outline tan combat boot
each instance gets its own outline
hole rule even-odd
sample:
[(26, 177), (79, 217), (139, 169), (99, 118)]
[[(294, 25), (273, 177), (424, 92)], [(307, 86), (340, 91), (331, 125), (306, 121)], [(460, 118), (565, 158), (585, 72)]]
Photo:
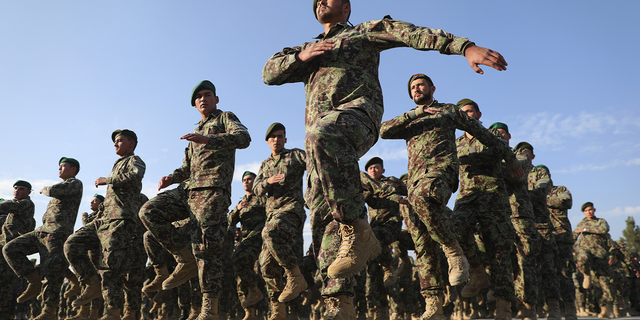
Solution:
[[(613, 310), (614, 316), (615, 318), (619, 318), (621, 317), (620, 308), (618, 301), (618, 299), (617, 298), (613, 305)], [(625, 313), (624, 316), (626, 316), (626, 311), (623, 313)]]
[(251, 306), (264, 299), (262, 292), (258, 289), (257, 285), (255, 285), (249, 288), (248, 289), (248, 293), (241, 305), (244, 308)]
[(484, 266), (479, 266), (481, 267), (476, 267), (471, 269), (471, 274), (469, 282), (464, 287), (461, 292), (462, 297), (468, 298), (477, 296), (481, 290), (489, 286), (490, 284), (489, 279)]
[(547, 303), (549, 310), (547, 318), (549, 320), (561, 320), (562, 317), (558, 299), (549, 299), (548, 298)]
[(442, 309), (443, 305), (443, 297), (439, 295), (424, 294), (425, 302), (425, 311), (420, 318), (423, 320), (446, 320)]
[(384, 287), (388, 287), (393, 286), (397, 283), (398, 277), (394, 272), (392, 267), (390, 266), (382, 266), (384, 273), (383, 279), (384, 283)]
[(287, 311), (287, 310), (286, 306), (284, 302), (274, 301), (270, 301), (270, 315), (268, 319), (269, 320), (288, 320)]
[(22, 303), (40, 294), (42, 287), (42, 282), (40, 275), (38, 271), (35, 271), (24, 278), (28, 281), (28, 285), (24, 292), (17, 298), (17, 303)]
[(89, 304), (81, 306), (79, 310), (76, 309), (77, 311), (76, 315), (69, 317), (66, 318), (66, 320), (88, 320), (90, 316), (90, 305)]
[(116, 309), (116, 308), (107, 307), (106, 311), (105, 309), (105, 314), (99, 319), (102, 320), (120, 320), (120, 313), (121, 309), (119, 308)]
[(256, 320), (258, 319), (256, 315), (255, 308), (256, 307), (250, 306), (245, 308), (244, 309), (245, 315), (242, 320)]
[(181, 249), (174, 253), (174, 257), (178, 264), (173, 272), (167, 279), (163, 281), (162, 286), (162, 290), (168, 290), (176, 287), (184, 283), (190, 279), (198, 275), (198, 266), (195, 258), (192, 252), (190, 247), (188, 246)]
[(203, 293), (202, 305), (201, 308), (200, 313), (197, 318), (197, 320), (219, 320), (218, 305), (218, 298), (214, 298), (210, 293)]
[(96, 274), (86, 280), (82, 281), (85, 287), (82, 292), (77, 298), (77, 299), (72, 302), (72, 307), (76, 308), (91, 302), (93, 299), (101, 297), (102, 289), (100, 280)]
[(613, 303), (612, 301), (608, 301), (606, 304), (607, 315), (609, 319), (613, 319), (616, 318), (616, 317), (614, 313), (613, 307)]
[(57, 318), (57, 307), (52, 307), (48, 305), (44, 305), (44, 307), (41, 312), (37, 317), (33, 318), (33, 320), (56, 320)]
[(154, 270), (156, 275), (154, 279), (150, 283), (146, 285), (142, 288), (142, 292), (146, 294), (157, 291), (162, 290), (163, 283), (169, 276), (168, 270), (166, 266), (158, 267), (160, 266), (154, 266)]
[[(136, 320), (137, 318), (136, 316), (137, 310), (127, 307), (125, 307), (124, 313), (121, 319), (122, 320)], [(168, 315), (167, 313), (167, 317), (168, 319)]]
[(324, 300), (326, 307), (326, 311), (324, 315), (324, 320), (331, 320), (356, 319), (356, 314), (355, 309), (353, 305), (353, 297), (349, 297), (345, 295), (335, 297), (331, 297)]
[(381, 252), (381, 246), (379, 242), (372, 231), (371, 227), (366, 219), (359, 219), (350, 224), (341, 224), (340, 231), (342, 241), (335, 261), (328, 267), (327, 274), (328, 278), (346, 278), (360, 271), (365, 268), (367, 261), (375, 259)]
[(519, 317), (523, 320), (537, 320), (536, 305), (534, 304), (530, 304), (523, 302), (522, 303), (520, 310), (521, 316)]
[(285, 268), (285, 273), (287, 277), (287, 282), (284, 289), (281, 293), (278, 299), (279, 302), (287, 302), (299, 296), (302, 291), (306, 290), (308, 286), (297, 264), (294, 268)]
[(501, 298), (496, 297), (495, 319), (496, 320), (511, 320), (512, 318), (511, 306), (511, 302), (503, 299)]
[(65, 276), (69, 281), (71, 285), (64, 293), (63, 297), (68, 299), (69, 298), (81, 292), (82, 287), (77, 277), (74, 273), (69, 270), (68, 274), (65, 271)]
[(312, 283), (308, 285), (308, 293), (306, 294), (304, 299), (302, 303), (304, 306), (308, 306), (312, 304), (316, 301), (321, 298), (321, 293), (315, 284), (316, 283)]
[(589, 275), (585, 274), (583, 274), (584, 278), (582, 284), (582, 285), (584, 289), (588, 289), (590, 288), (591, 280)]
[(201, 309), (201, 305), (198, 305), (194, 303), (191, 303), (189, 316), (188, 317), (186, 320), (196, 320), (200, 313)]
[(448, 272), (449, 276), (449, 281), (452, 286), (456, 286), (466, 281), (469, 277), (469, 264), (462, 250), (457, 241), (449, 244), (442, 244), (442, 248), (447, 258), (449, 268)]

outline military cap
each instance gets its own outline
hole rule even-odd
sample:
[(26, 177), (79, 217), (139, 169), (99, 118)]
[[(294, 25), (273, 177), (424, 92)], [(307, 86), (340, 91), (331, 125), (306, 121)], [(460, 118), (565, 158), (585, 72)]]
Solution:
[(462, 99), (455, 105), (459, 108), (461, 108), (466, 105), (473, 105), (476, 111), (479, 111), (479, 107), (477, 103), (471, 99), (465, 98), (466, 99)]
[(30, 183), (26, 181), (22, 180), (18, 180), (13, 184), (14, 188), (16, 186), (22, 186), (28, 188), (30, 191), (32, 188), (32, 187)]
[(195, 97), (197, 93), (201, 90), (205, 90), (207, 89), (212, 91), (215, 97), (216, 93), (216, 89), (213, 83), (208, 80), (203, 80), (194, 87), (192, 92), (191, 99), (191, 105), (195, 107)]
[(66, 162), (71, 164), (76, 167), (79, 173), (80, 167), (79, 161), (73, 158), (67, 157), (63, 157), (59, 160), (59, 164)]
[(411, 99), (413, 99), (412, 95), (411, 94), (411, 83), (416, 80), (419, 79), (426, 79), (432, 87), (433, 85), (433, 83), (431, 79), (427, 75), (420, 73), (419, 74), (415, 74), (410, 77), (408, 84), (408, 92)]
[(278, 122), (275, 122), (268, 128), (265, 136), (265, 141), (268, 140), (268, 139), (272, 132), (280, 130), (282, 130), (286, 132), (285, 126), (282, 124)]
[(499, 122), (495, 122), (488, 128), (491, 129), (502, 129), (506, 130), (507, 133), (509, 133), (509, 131), (508, 127), (505, 123)]
[(581, 207), (581, 211), (584, 212), (587, 207), (594, 207), (594, 204), (591, 202), (588, 202), (584, 203)]
[(550, 172), (549, 168), (546, 166), (542, 164), (537, 165), (534, 167), (541, 168), (545, 169), (547, 172)]
[(97, 193), (93, 195), (95, 196), (93, 197), (98, 198), (102, 203), (105, 199), (105, 197)]
[(250, 171), (245, 171), (242, 176), (242, 180), (246, 175), (253, 175), (254, 177), (257, 176), (256, 174)]
[(530, 149), (532, 151), (534, 150), (533, 146), (527, 142), (524, 142), (524, 141), (517, 144), (514, 149)]
[(116, 130), (112, 133), (111, 137), (113, 142), (115, 142), (115, 139), (120, 135), (126, 136), (128, 138), (136, 142), (137, 143), (138, 142), (137, 135), (133, 131), (126, 129), (122, 129), (124, 130)]
[(372, 157), (365, 165), (365, 170), (366, 170), (372, 165), (377, 164), (381, 164), (383, 167), (383, 160), (381, 158), (377, 157)]

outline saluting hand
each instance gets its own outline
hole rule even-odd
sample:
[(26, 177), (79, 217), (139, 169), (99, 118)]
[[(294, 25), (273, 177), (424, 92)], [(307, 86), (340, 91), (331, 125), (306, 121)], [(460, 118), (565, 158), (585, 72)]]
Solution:
[(210, 140), (210, 138), (206, 136), (200, 134), (194, 133), (190, 133), (180, 137), (180, 139), (202, 144), (208, 144)]
[(312, 45), (306, 49), (297, 54), (296, 59), (300, 62), (307, 62), (318, 56), (323, 54), (334, 49), (335, 46), (334, 41), (321, 41)]
[(267, 179), (267, 183), (269, 184), (273, 184), (278, 183), (282, 180), (284, 179), (285, 175), (283, 174), (277, 174), (273, 176), (272, 176)]

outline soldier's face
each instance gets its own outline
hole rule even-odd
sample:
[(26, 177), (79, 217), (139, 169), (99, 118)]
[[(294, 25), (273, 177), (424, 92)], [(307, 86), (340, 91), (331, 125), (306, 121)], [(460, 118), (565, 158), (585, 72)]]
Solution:
[(14, 186), (13, 189), (13, 193), (14, 199), (19, 200), (24, 198), (30, 194), (31, 190), (26, 187), (22, 186)]
[(461, 108), (461, 110), (464, 112), (470, 117), (475, 118), (473, 119), (479, 120), (481, 117), (482, 113), (476, 110), (474, 106), (472, 105), (466, 105)]
[(197, 92), (195, 96), (195, 106), (202, 116), (207, 116), (213, 112), (217, 110), (217, 103), (219, 102), (219, 98), (214, 94), (212, 90), (204, 89)]
[(273, 131), (269, 136), (267, 140), (267, 142), (269, 146), (272, 151), (272, 154), (279, 154), (284, 148), (284, 146), (287, 141), (284, 130), (276, 130), (278, 131)]
[(504, 140), (506, 140), (508, 144), (511, 138), (511, 135), (504, 129), (498, 128), (500, 129), (497, 129), (501, 134)]
[(417, 105), (423, 105), (431, 101), (433, 97), (433, 93), (435, 90), (435, 86), (430, 86), (428, 81), (424, 78), (420, 78), (413, 81), (411, 85), (411, 94), (414, 101)]
[(59, 166), (59, 177), (64, 180), (75, 176), (77, 171), (77, 168), (73, 167), (67, 162), (61, 162)]
[(246, 192), (251, 192), (253, 187), (253, 185), (255, 178), (256, 177), (251, 174), (249, 174), (242, 178), (243, 188)]
[(367, 170), (368, 175), (373, 179), (377, 181), (381, 179), (382, 176), (385, 171), (381, 164), (373, 164), (368, 167)]
[(596, 209), (594, 207), (590, 206), (584, 209), (583, 213), (588, 220), (592, 220), (595, 216)]
[(95, 197), (93, 197), (90, 203), (90, 207), (92, 211), (97, 211), (100, 203), (101, 203), (101, 200), (99, 198)]
[(350, 3), (345, 3), (341, 0), (320, 0), (317, 2), (316, 13), (319, 22), (323, 23), (336, 22), (345, 22), (347, 18), (346, 13), (350, 12)]
[(118, 135), (115, 139), (114, 145), (116, 154), (122, 157), (123, 156), (134, 151), (135, 147), (135, 141), (123, 135)]

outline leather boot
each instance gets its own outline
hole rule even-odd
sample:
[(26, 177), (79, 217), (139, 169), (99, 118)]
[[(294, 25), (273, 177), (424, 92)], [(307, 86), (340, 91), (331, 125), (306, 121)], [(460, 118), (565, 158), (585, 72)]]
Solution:
[(392, 267), (390, 266), (382, 266), (384, 273), (383, 279), (384, 283), (384, 287), (388, 287), (393, 286), (397, 283), (398, 278), (393, 271)]
[(442, 248), (447, 258), (449, 269), (448, 268), (449, 280), (451, 286), (455, 286), (460, 284), (466, 281), (469, 277), (469, 264), (462, 250), (457, 241), (449, 244), (442, 244)]
[(121, 309), (119, 308), (116, 309), (116, 308), (107, 307), (107, 308), (104, 315), (99, 319), (102, 320), (120, 320), (120, 313)]
[(38, 271), (35, 271), (24, 278), (29, 282), (27, 287), (17, 299), (17, 303), (22, 303), (40, 294), (42, 287), (42, 282), (40, 275)]
[(270, 301), (270, 315), (269, 320), (288, 320), (287, 312), (285, 303), (284, 302), (274, 301)]
[(443, 297), (439, 295), (424, 294), (425, 302), (425, 311), (420, 318), (423, 320), (446, 320), (442, 309), (443, 305)]
[(197, 320), (219, 320), (218, 307), (218, 298), (214, 298), (210, 293), (203, 293), (203, 298), (200, 313), (197, 318)]
[(548, 298), (547, 303), (549, 310), (547, 318), (549, 320), (561, 320), (562, 317), (559, 305), (559, 301), (556, 299), (549, 299)]
[(33, 318), (33, 320), (56, 320), (57, 318), (57, 307), (53, 307), (48, 305), (44, 305), (44, 307), (41, 312), (37, 317)]
[(607, 304), (600, 306), (601, 312), (596, 316), (599, 318), (608, 318), (608, 311), (606, 305)]
[(73, 272), (69, 271), (69, 273), (65, 275), (69, 281), (71, 285), (70, 286), (64, 293), (63, 297), (68, 299), (69, 298), (81, 292), (82, 287), (77, 277)]
[(80, 307), (79, 311), (78, 309), (76, 315), (69, 317), (66, 318), (66, 320), (88, 320), (90, 316), (90, 305), (87, 304)]
[(565, 309), (564, 307), (565, 313), (565, 320), (577, 320), (577, 314), (575, 304), (576, 303), (573, 302), (569, 303), (565, 303)]
[[(618, 299), (617, 298), (613, 305), (613, 313), (615, 318), (620, 318), (620, 307), (618, 301)], [(626, 315), (626, 310), (625, 312), (625, 317)]]
[(187, 320), (196, 320), (200, 313), (201, 307), (201, 305), (198, 305), (194, 303), (191, 303), (189, 316), (188, 316)]
[(146, 285), (142, 288), (142, 292), (146, 294), (157, 291), (162, 290), (163, 283), (169, 276), (168, 270), (166, 266), (159, 267), (154, 265), (154, 270), (156, 275), (154, 279), (150, 283)]
[(583, 309), (585, 308), (581, 307), (576, 314), (577, 316), (582, 317), (587, 317), (590, 315)]
[(489, 279), (484, 266), (479, 266), (481, 267), (477, 267), (470, 269), (471, 273), (469, 282), (464, 287), (461, 292), (462, 297), (468, 298), (477, 296), (481, 290), (489, 286), (490, 284)]
[[(136, 320), (137, 318), (136, 316), (137, 310), (127, 307), (126, 307), (124, 311), (124, 313), (121, 319), (122, 320)], [(168, 319), (168, 315), (167, 313), (167, 317)]]
[(315, 284), (316, 283), (312, 283), (308, 285), (308, 292), (305, 297), (305, 298), (302, 303), (304, 306), (308, 306), (312, 304), (316, 301), (321, 298), (321, 293)]
[(258, 319), (255, 312), (255, 307), (251, 306), (244, 308), (245, 315), (243, 319), (241, 320), (256, 320)]
[(617, 317), (615, 316), (613, 306), (613, 301), (608, 301), (606, 304), (606, 308), (608, 317), (609, 319), (613, 319)]
[(72, 302), (72, 307), (76, 308), (91, 302), (93, 299), (101, 297), (102, 291), (101, 282), (97, 274), (81, 282), (85, 285), (84, 289), (77, 299)]
[(244, 308), (251, 306), (264, 299), (262, 292), (258, 289), (257, 285), (255, 285), (249, 288), (248, 289), (248, 293), (241, 305)]
[(353, 297), (349, 297), (345, 295), (335, 297), (331, 297), (324, 300), (326, 307), (326, 311), (324, 315), (324, 319), (327, 320), (338, 319), (336, 320), (349, 319), (356, 319), (356, 314), (355, 309), (353, 305)]
[(345, 278), (359, 272), (366, 267), (367, 261), (375, 259), (382, 251), (380, 243), (375, 236), (367, 220), (368, 219), (359, 219), (350, 224), (341, 224), (340, 229), (341, 239), (341, 244), (335, 261), (328, 267), (327, 274), (328, 278)]
[(192, 252), (190, 247), (185, 247), (174, 253), (174, 257), (178, 264), (173, 272), (167, 279), (162, 282), (162, 290), (168, 290), (178, 286), (184, 283), (190, 279), (198, 275), (198, 266), (195, 258)]
[(496, 297), (496, 301), (495, 320), (511, 320), (512, 318), (511, 306), (511, 302), (503, 299), (501, 298)]
[(521, 316), (519, 317), (523, 320), (537, 320), (536, 305), (534, 304), (530, 304), (523, 302), (521, 307), (520, 310)]
[(285, 273), (287, 277), (287, 282), (284, 289), (281, 293), (278, 299), (279, 302), (287, 302), (299, 296), (302, 291), (306, 290), (308, 286), (297, 264), (294, 268), (285, 268)]

